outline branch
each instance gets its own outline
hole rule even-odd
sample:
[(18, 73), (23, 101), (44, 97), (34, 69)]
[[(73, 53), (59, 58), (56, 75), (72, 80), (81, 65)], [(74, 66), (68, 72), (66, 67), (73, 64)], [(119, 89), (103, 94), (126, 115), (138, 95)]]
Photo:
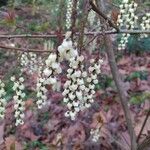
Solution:
[(148, 150), (148, 149), (150, 146), (150, 135), (146, 137), (147, 138), (143, 140), (142, 143), (139, 144), (137, 150)]
[(77, 6), (78, 0), (74, 0), (73, 3), (72, 13), (71, 17), (72, 23), (71, 28), (72, 34), (71, 37), (73, 41), (73, 36), (75, 32), (75, 28), (77, 16)]
[[(131, 150), (136, 150), (137, 148), (136, 137), (132, 122), (130, 111), (128, 107), (127, 100), (124, 89), (123, 83), (120, 76), (117, 65), (115, 58), (115, 53), (114, 55), (113, 47), (111, 39), (109, 35), (104, 34), (104, 40), (106, 48), (106, 52), (108, 57), (109, 64), (111, 69), (112, 75), (115, 82), (120, 99), (121, 104), (124, 112), (126, 121), (127, 123), (128, 131), (130, 136), (131, 144)], [(109, 24), (117, 30), (117, 32), (119, 32), (118, 27), (117, 29), (114, 23), (109, 20), (108, 19), (95, 5), (92, 1), (93, 0), (90, 0), (90, 4), (91, 4), (93, 10), (106, 20), (108, 20), (109, 23)]]
[(101, 11), (96, 7), (92, 0), (89, 1), (92, 8), (92, 10), (93, 10), (103, 18), (107, 21), (108, 21), (109, 25), (114, 28), (115, 28), (117, 32), (119, 32), (119, 28), (113, 23), (115, 22), (113, 22)]
[(130, 136), (131, 142), (131, 148), (132, 150), (136, 150), (137, 145), (136, 142), (136, 138), (132, 123), (130, 112), (127, 104), (127, 100), (124, 90), (123, 83), (121, 79), (120, 75), (118, 71), (117, 65), (115, 60), (115, 56), (113, 50), (113, 46), (110, 38), (109, 35), (105, 35), (104, 38), (105, 43), (106, 47), (106, 51), (108, 56), (109, 63), (113, 77), (117, 88), (120, 99), (121, 104), (124, 112), (127, 124), (128, 130)]
[(83, 9), (81, 22), (80, 26), (80, 30), (78, 42), (78, 47), (81, 52), (82, 46), (83, 48), (84, 37), (85, 33), (84, 32), (87, 20), (88, 16), (89, 8), (89, 2), (86, 1), (88, 0), (84, 0), (83, 3)]
[(98, 35), (94, 35), (96, 36), (93, 36), (93, 38), (83, 45), (81, 49), (86, 47), (87, 46), (92, 42), (98, 37)]
[(139, 141), (140, 137), (142, 133), (146, 123), (150, 115), (150, 108), (146, 116), (140, 131), (137, 137), (137, 144)]
[[(7, 35), (3, 34), (5, 35), (0, 35), (0, 38), (6, 38), (10, 39), (15, 38), (57, 38), (58, 35), (56, 34), (42, 35), (44, 34), (40, 35), (33, 35), (29, 34), (15, 35)], [(65, 36), (64, 34), (63, 36)]]
[(41, 50), (32, 49), (24, 48), (19, 48), (7, 46), (0, 45), (0, 46), (1, 49), (5, 49), (13, 51), (17, 51), (26, 52), (49, 52), (51, 51)]
[[(119, 32), (117, 31), (107, 30), (109, 31), (94, 32), (85, 32), (84, 35), (87, 36), (95, 35), (93, 36), (98, 35), (103, 35), (104, 33), (107, 34), (120, 34), (124, 33), (135, 34), (150, 34), (150, 30), (119, 30)], [(10, 35), (2, 34), (1, 33), (0, 38), (6, 38), (10, 39), (15, 38), (56, 38), (59, 36), (56, 34), (49, 34), (43, 35), (45, 34), (39, 35), (24, 34), (20, 35)], [(81, 35), (79, 33), (75, 33), (76, 37), (77, 36)], [(62, 36), (65, 36), (65, 34), (62, 34)]]

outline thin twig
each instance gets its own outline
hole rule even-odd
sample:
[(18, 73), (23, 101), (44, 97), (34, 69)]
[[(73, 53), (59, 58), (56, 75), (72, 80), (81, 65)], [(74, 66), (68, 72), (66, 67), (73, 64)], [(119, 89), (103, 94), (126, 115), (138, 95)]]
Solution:
[(98, 36), (99, 35), (95, 35), (91, 40), (84, 44), (82, 48), (81, 49), (88, 45), (95, 40)]
[(110, 139), (114, 142), (121, 148), (123, 149), (121, 150), (128, 150), (126, 146), (118, 141), (112, 136), (109, 135), (103, 131), (100, 131), (108, 137), (108, 135)]
[(72, 22), (71, 29), (72, 32), (71, 37), (73, 41), (73, 36), (75, 32), (76, 21), (77, 17), (77, 6), (78, 0), (74, 0), (73, 3), (72, 13), (71, 18)]
[(43, 50), (30, 49), (26, 48), (19, 48), (7, 46), (0, 45), (1, 50), (2, 49), (5, 49), (13, 51), (17, 51), (26, 52), (49, 52), (51, 51)]
[(150, 108), (146, 116), (141, 128), (139, 133), (137, 137), (137, 143), (138, 143), (144, 128), (148, 119), (150, 115)]
[(115, 28), (117, 32), (119, 32), (119, 28), (114, 24), (115, 23), (111, 21), (113, 20), (111, 20), (101, 11), (96, 7), (92, 0), (89, 1), (93, 11), (94, 11), (107, 21), (108, 21), (109, 25), (114, 28)]
[(84, 0), (83, 7), (82, 18), (80, 26), (80, 33), (78, 41), (78, 46), (80, 53), (83, 46), (84, 38), (85, 33), (84, 32), (86, 31), (84, 31), (86, 24), (88, 16), (89, 8), (89, 2), (86, 2), (89, 0)]
[[(124, 112), (127, 124), (128, 130), (130, 136), (131, 144), (131, 150), (136, 150), (137, 148), (136, 138), (135, 133), (132, 122), (130, 111), (128, 107), (127, 100), (124, 89), (123, 85), (123, 81), (121, 79), (118, 69), (117, 64), (115, 58), (115, 54), (114, 54), (112, 42), (110, 36), (105, 34), (105, 31), (104, 34), (104, 40), (106, 48), (106, 50), (110, 67), (111, 69), (112, 75), (116, 85), (120, 99), (121, 104)], [(106, 20), (108, 20), (109, 24), (113, 27), (115, 28), (113, 23), (109, 20), (106, 17), (99, 9), (99, 8), (96, 7), (94, 3), (90, 0), (90, 3), (92, 7), (92, 9), (96, 10), (96, 11), (100, 16)]]
[[(10, 39), (15, 38), (56, 38), (59, 36), (56, 34), (49, 34), (43, 35), (45, 34), (38, 35), (24, 34), (16, 35), (12, 35), (2, 34), (1, 33), (0, 38), (6, 38)], [(150, 34), (150, 30), (120, 30), (119, 32), (110, 30), (106, 31), (105, 30), (105, 34), (121, 34), (125, 33), (134, 34)], [(94, 35), (94, 36), (96, 35), (100, 36), (98, 35), (103, 35), (104, 33), (104, 31), (99, 31), (101, 32), (85, 32), (84, 34), (85, 36), (89, 36)], [(81, 35), (79, 33), (75, 33), (76, 37), (77, 36)], [(62, 34), (62, 36), (65, 36), (65, 34)]]

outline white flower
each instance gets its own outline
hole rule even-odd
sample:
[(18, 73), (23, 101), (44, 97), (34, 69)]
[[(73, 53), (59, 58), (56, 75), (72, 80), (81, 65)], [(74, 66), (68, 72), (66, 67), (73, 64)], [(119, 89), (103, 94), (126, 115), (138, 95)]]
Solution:
[(61, 64), (59, 64), (55, 62), (53, 62), (51, 66), (52, 66), (53, 69), (58, 69), (60, 65)]
[(98, 84), (98, 80), (96, 79), (94, 80), (93, 81), (94, 84)]
[(78, 87), (78, 85), (77, 84), (74, 84), (70, 85), (69, 89), (70, 87), (70, 90), (75, 91)]
[(79, 87), (82, 91), (85, 90), (85, 85), (80, 85), (80, 87)]
[(76, 112), (74, 112), (70, 111), (70, 114), (71, 120), (75, 120)]
[(22, 83), (19, 87), (20, 90), (24, 90), (25, 87)]
[(85, 107), (87, 108), (91, 107), (91, 104), (89, 103), (85, 103)]
[(97, 75), (96, 74), (92, 74), (91, 77), (91, 79), (97, 79)]
[(51, 53), (48, 58), (47, 60), (49, 60), (45, 63), (48, 65), (53, 64), (51, 63), (56, 62), (56, 58), (57, 58), (56, 54), (52, 53)]
[(81, 75), (81, 71), (79, 70), (74, 73), (74, 74), (76, 77), (80, 77)]
[(71, 94), (70, 92), (69, 97), (72, 101), (75, 97), (76, 96), (72, 93)]
[(71, 109), (73, 105), (71, 104), (73, 103), (67, 103), (68, 110), (69, 109)]
[(89, 76), (87, 79), (87, 82), (89, 82), (89, 84), (92, 80)]
[(94, 67), (92, 67), (90, 66), (88, 70), (90, 71), (88, 72), (93, 72), (94, 71)]
[(76, 91), (76, 95), (79, 100), (83, 99), (82, 98), (82, 91)]
[(67, 71), (70, 75), (73, 71), (74, 70), (69, 68)]
[(10, 80), (14, 82), (15, 80), (15, 76), (13, 76), (9, 79), (12, 79)]
[(72, 103), (74, 107), (78, 107), (79, 106), (79, 102), (77, 101), (73, 101), (73, 103)]
[(63, 102), (66, 103), (70, 100), (67, 98), (63, 98)]
[(64, 39), (62, 44), (58, 47), (58, 51), (61, 59), (64, 59), (69, 60), (69, 59), (77, 56), (78, 54), (77, 50), (73, 48), (73, 45), (71, 40), (68, 40)]
[(20, 77), (19, 80), (20, 82), (24, 82), (24, 78), (22, 77)]
[(52, 84), (52, 85), (56, 83), (57, 82), (56, 78), (51, 78), (53, 77), (49, 78), (50, 80), (50, 84)]
[(16, 101), (17, 101), (19, 97), (17, 96), (19, 95), (15, 95), (14, 97), (13, 95), (13, 99)]
[(65, 89), (62, 94), (64, 96), (68, 94), (69, 92), (69, 90)]
[(84, 58), (84, 56), (82, 55), (78, 57), (77, 60), (81, 62), (83, 62)]
[(87, 77), (87, 72), (85, 71), (81, 73), (83, 74), (82, 75), (84, 78)]
[(47, 68), (45, 70), (44, 68), (44, 72), (43, 70), (45, 76), (47, 76), (47, 77), (51, 75), (52, 74), (52, 70), (51, 70)]
[(78, 85), (83, 85), (84, 84), (84, 80), (82, 79), (78, 79), (77, 82)]
[(77, 113), (78, 111), (79, 113), (80, 109), (79, 107), (75, 107), (74, 109)]
[(65, 117), (69, 117), (70, 115), (69, 111), (65, 112)]

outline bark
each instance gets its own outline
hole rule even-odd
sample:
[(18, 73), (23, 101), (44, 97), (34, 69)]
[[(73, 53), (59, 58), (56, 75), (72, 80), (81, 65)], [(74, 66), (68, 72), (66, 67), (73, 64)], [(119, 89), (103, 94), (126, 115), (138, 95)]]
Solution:
[[(132, 122), (129, 107), (128, 109), (127, 99), (125, 93), (125, 91), (123, 87), (123, 83), (120, 76), (117, 65), (115, 58), (115, 54), (114, 54), (112, 41), (109, 35), (106, 35), (104, 32), (104, 42), (106, 47), (106, 51), (108, 58), (109, 63), (111, 70), (112, 75), (115, 82), (120, 99), (121, 104), (124, 112), (126, 121), (127, 123), (128, 131), (130, 136), (131, 146), (131, 150), (137, 150), (136, 136), (135, 133)], [(103, 8), (101, 5), (101, 10), (95, 5), (94, 4), (91, 0), (90, 3), (92, 7), (92, 8), (95, 12), (99, 14), (100, 18), (105, 20), (101, 20), (104, 22), (108, 21), (109, 25), (117, 30), (118, 33), (119, 31), (119, 30), (114, 23), (110, 20), (109, 20), (105, 14), (106, 11), (104, 7), (104, 2), (103, 4)]]
[(117, 88), (120, 99), (120, 101), (124, 111), (125, 117), (127, 123), (128, 131), (130, 136), (131, 144), (131, 150), (136, 150), (137, 148), (136, 138), (132, 123), (130, 112), (130, 111), (127, 104), (127, 100), (123, 86), (123, 83), (119, 74), (119, 73), (115, 59), (114, 50), (113, 52), (113, 47), (110, 36), (108, 35), (104, 35), (105, 44), (106, 48), (106, 52), (107, 52), (109, 63), (113, 77), (114, 80)]

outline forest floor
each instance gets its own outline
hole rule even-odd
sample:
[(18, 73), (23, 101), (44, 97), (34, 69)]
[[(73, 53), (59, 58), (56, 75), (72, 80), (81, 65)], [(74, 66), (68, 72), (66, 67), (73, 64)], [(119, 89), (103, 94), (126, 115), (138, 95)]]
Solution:
[[(7, 89), (10, 93), (7, 95), (8, 103), (6, 107), (6, 114), (5, 119), (0, 121), (0, 150), (51, 150), (69, 150), (71, 146), (75, 150), (97, 150), (101, 148), (103, 150), (110, 150), (114, 148), (118, 149), (118, 142), (123, 148), (129, 149), (130, 139), (128, 133), (123, 111), (119, 99), (110, 71), (108, 63), (107, 57), (104, 58), (104, 63), (102, 67), (102, 73), (99, 77), (99, 83), (96, 88), (95, 101), (91, 108), (88, 109), (83, 112), (80, 112), (76, 120), (72, 121), (64, 116), (66, 109), (62, 102), (62, 92), (54, 92), (49, 88), (48, 100), (47, 105), (40, 110), (37, 110), (35, 103), (35, 90), (37, 74), (36, 73), (32, 75), (27, 74), (28, 81), (26, 81), (27, 93), (30, 93), (26, 101), (25, 117), (25, 121), (24, 125), (16, 127), (15, 125), (13, 112), (14, 112), (12, 96), (12, 91), (8, 88), (10, 88), (8, 79), (12, 74), (17, 73), (16, 56), (12, 51), (8, 51), (4, 50), (0, 50), (0, 78), (6, 82)], [(138, 55), (134, 54), (124, 54), (117, 60), (119, 71), (124, 81), (124, 88), (127, 96), (136, 135), (138, 135), (146, 116), (146, 114), (150, 107), (150, 55), (148, 52), (144, 52)], [(0, 34), (14, 34), (29, 33), (33, 34), (48, 33), (52, 33), (52, 31), (44, 22), (50, 18), (47, 18), (47, 14), (43, 17), (39, 14), (31, 18), (31, 8), (20, 8), (14, 16), (13, 12), (6, 12), (2, 14), (5, 21), (10, 22), (10, 26), (0, 26)], [(0, 39), (0, 45), (9, 45), (12, 43), (23, 47), (42, 48), (42, 44), (44, 40), (40, 39), (36, 40), (24, 39)], [(100, 132), (100, 142), (98, 143), (91, 142), (90, 129), (95, 128), (98, 122), (100, 122), (102, 126)], [(146, 138), (150, 133), (150, 118), (149, 118), (144, 128), (140, 141)], [(66, 79), (65, 75), (61, 77), (62, 82)], [(14, 20), (18, 22), (17, 25), (13, 26)], [(17, 21), (15, 18), (17, 14)]]

